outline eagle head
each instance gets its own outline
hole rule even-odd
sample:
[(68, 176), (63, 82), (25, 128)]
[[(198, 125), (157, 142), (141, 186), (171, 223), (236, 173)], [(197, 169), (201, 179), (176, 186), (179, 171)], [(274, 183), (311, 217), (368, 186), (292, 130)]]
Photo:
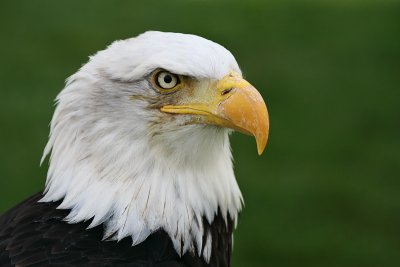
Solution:
[(155, 231), (162, 229), (170, 236), (175, 248), (181, 255), (188, 251), (196, 251), (208, 260), (212, 241), (204, 226), (204, 218), (210, 224), (218, 213), (235, 222), (242, 205), (242, 197), (233, 172), (229, 139), (229, 133), (234, 130), (255, 136), (259, 155), (266, 145), (269, 127), (267, 108), (259, 92), (243, 78), (235, 58), (227, 49), (211, 41), (194, 35), (157, 32), (147, 32), (134, 38), (114, 42), (106, 49), (97, 53), (77, 72), (68, 79), (65, 87), (56, 98), (57, 105), (51, 124), (50, 136), (42, 161), (50, 154), (50, 162), (43, 201), (63, 201), (59, 208), (71, 210), (66, 220), (70, 223), (91, 220), (90, 228), (104, 223), (104, 238), (120, 240), (128, 236), (132, 237), (133, 245), (138, 244)]

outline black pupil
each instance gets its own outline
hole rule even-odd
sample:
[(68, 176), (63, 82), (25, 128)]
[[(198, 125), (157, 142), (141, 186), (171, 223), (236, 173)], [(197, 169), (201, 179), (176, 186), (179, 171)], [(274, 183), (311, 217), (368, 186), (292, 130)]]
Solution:
[(165, 75), (164, 78), (164, 82), (167, 83), (167, 84), (172, 82), (172, 76), (170, 75)]

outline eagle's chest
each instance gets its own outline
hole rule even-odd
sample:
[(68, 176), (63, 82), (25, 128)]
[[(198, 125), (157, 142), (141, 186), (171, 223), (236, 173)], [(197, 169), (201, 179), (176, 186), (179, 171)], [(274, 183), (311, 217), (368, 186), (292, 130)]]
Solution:
[(37, 203), (42, 195), (39, 193), (20, 204), (0, 217), (0, 266), (141, 266), (230, 266), (232, 227), (232, 222), (225, 223), (221, 216), (217, 216), (212, 224), (205, 223), (206, 231), (210, 231), (212, 238), (212, 249), (210, 263), (208, 264), (196, 253), (187, 253), (181, 257), (176, 252), (168, 235), (162, 230), (155, 232), (139, 245), (133, 246), (130, 238), (126, 238), (118, 242), (114, 241), (102, 241), (103, 233), (103, 225), (91, 229), (87, 229), (89, 222), (70, 224), (62, 220), (70, 212), (66, 210), (57, 210), (56, 207), (61, 203)]

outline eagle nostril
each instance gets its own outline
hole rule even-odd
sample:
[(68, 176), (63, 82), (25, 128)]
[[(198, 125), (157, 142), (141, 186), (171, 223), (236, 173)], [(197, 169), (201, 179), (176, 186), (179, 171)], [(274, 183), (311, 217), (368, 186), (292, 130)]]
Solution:
[(229, 93), (234, 89), (232, 88), (228, 88), (230, 89), (226, 89), (222, 91), (221, 95), (223, 96)]

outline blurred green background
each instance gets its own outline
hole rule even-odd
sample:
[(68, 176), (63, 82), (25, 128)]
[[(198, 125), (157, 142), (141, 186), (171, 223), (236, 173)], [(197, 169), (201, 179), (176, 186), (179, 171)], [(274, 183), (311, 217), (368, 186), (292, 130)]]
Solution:
[(235, 55), (247, 79), (259, 89), (269, 105), (271, 125), (270, 141), (264, 156), (258, 157), (253, 139), (236, 133), (232, 139), (237, 177), (245, 199), (246, 206), (236, 231), (233, 261), (234, 266), (364, 266), (400, 266), (400, 92), (400, 3), (396, 1), (277, 1), (149, 1), (50, 1), (3, 1), (0, 6), (0, 148), (0, 213), (43, 188), (47, 166), (39, 167), (39, 162), (48, 134), (48, 126), (53, 110), (53, 100), (63, 86), (64, 80), (88, 60), (88, 56), (105, 47), (114, 40), (128, 38), (147, 30), (159, 30), (198, 34), (224, 45)]

